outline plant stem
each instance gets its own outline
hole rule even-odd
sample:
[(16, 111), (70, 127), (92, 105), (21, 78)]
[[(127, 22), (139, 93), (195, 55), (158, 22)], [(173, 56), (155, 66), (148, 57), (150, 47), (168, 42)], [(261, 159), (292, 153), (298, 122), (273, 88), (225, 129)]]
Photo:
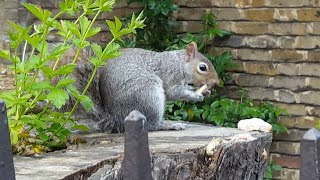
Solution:
[[(42, 36), (42, 39), (44, 39), (41, 49), (40, 54), (40, 59), (41, 61), (43, 57), (45, 52), (42, 51), (44, 51), (45, 41), (46, 43), (46, 39), (48, 32), (49, 28), (50, 27), (46, 26), (45, 30)], [(28, 91), (29, 93), (29, 95), (32, 89), (32, 87), (35, 81), (38, 76), (39, 72), (39, 69), (36, 69), (36, 71), (32, 80), (29, 91)]]
[[(17, 52), (18, 48), (15, 49), (14, 58), (13, 56), (14, 60), (14, 64), (15, 78), (15, 85), (16, 95), (20, 96), (19, 95), (18, 90), (18, 80), (17, 73), (18, 75), (17, 70), (17, 61), (16, 63)], [(21, 105), (18, 105), (17, 103), (16, 108), (16, 113), (15, 111), (16, 116), (16, 120), (18, 120), (17, 116), (18, 118), (19, 116), (19, 110)]]
[(54, 16), (53, 20), (57, 20), (56, 19), (65, 12), (61, 11), (59, 13)]
[[(64, 44), (65, 45), (68, 40), (67, 38), (70, 36), (71, 32), (70, 30), (69, 30), (66, 37), (67, 37), (64, 41), (63, 45)], [(53, 67), (53, 70), (55, 70), (60, 60), (60, 58), (58, 58), (55, 63)], [(75, 24), (77, 24), (80, 18), (84, 16), (85, 14), (86, 13), (82, 13), (77, 19), (74, 23)]]
[[(99, 15), (100, 15), (101, 11), (100, 8), (92, 20), (90, 24), (86, 30), (85, 34), (84, 35), (81, 40), (81, 42), (79, 46), (83, 46), (82, 45), (85, 40), (88, 33), (91, 28), (92, 28), (93, 24)], [(76, 64), (75, 63), (77, 60), (81, 50), (83, 49), (79, 47), (74, 58), (72, 62), (72, 64)]]
[[(36, 103), (38, 99), (43, 92), (43, 90), (40, 90), (39, 94), (35, 97), (31, 103), (31, 105), (27, 107), (23, 113), (21, 114), (20, 114), (19, 118), (23, 115), (27, 113), (34, 104), (35, 103)], [(58, 58), (55, 63), (54, 68), (53, 66), (53, 70), (55, 70), (57, 66), (60, 59), (61, 58)], [(48, 102), (44, 109), (43, 108), (42, 112), (39, 112), (43, 114), (44, 112), (48, 107), (50, 102)], [(83, 15), (82, 13), (80, 17), (79, 15), (79, 17), (74, 23), (74, 24), (78, 23), (79, 19), (86, 14), (84, 12)], [(31, 53), (31, 57), (34, 54), (35, 48), (33, 48)], [(71, 33), (71, 30), (70, 32), (69, 30), (67, 35), (68, 37)], [(63, 44), (66, 44), (67, 40), (68, 39), (65, 39)], [(59, 13), (55, 16), (59, 17), (57, 16)], [(36, 77), (35, 75), (34, 77)]]
[[(49, 139), (50, 139), (55, 135), (62, 129), (71, 117), (77, 108), (77, 106), (78, 106), (80, 102), (78, 98), (70, 113), (61, 126), (51, 135)], [(91, 75), (91, 76), (88, 83), (87, 84), (85, 88), (81, 94), (82, 96), (86, 93), (90, 86), (96, 74), (97, 70), (100, 67), (96, 66), (95, 67), (92, 74)], [(113, 38), (108, 44), (105, 48), (103, 53), (101, 54), (105, 53), (105, 52), (109, 47), (115, 40), (115, 38)], [(103, 56), (99, 57), (99, 61), (101, 62), (102, 61), (101, 57)]]

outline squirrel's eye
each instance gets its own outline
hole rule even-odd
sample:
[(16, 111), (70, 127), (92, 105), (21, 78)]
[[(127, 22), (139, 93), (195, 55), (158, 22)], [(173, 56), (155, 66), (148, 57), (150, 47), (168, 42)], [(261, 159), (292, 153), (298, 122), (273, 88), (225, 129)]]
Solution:
[(200, 63), (199, 68), (201, 71), (206, 71), (207, 69), (207, 65), (205, 64), (201, 64)]

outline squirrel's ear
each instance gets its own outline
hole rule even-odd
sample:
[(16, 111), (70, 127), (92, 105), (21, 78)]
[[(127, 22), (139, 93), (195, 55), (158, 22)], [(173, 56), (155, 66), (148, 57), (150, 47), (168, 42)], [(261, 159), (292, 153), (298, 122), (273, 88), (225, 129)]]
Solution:
[(192, 42), (188, 44), (186, 48), (186, 61), (188, 62), (193, 58), (195, 57), (195, 54), (197, 50), (197, 44), (194, 42)]

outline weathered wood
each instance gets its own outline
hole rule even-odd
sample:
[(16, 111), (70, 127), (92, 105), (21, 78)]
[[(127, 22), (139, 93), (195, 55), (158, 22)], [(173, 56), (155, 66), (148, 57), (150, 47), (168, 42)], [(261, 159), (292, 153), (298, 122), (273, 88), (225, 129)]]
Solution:
[[(156, 179), (162, 179), (166, 174), (171, 179), (199, 179), (206, 179), (210, 177), (224, 179), (261, 179), (268, 162), (265, 158), (269, 151), (272, 138), (272, 134), (259, 132), (247, 132), (233, 128), (216, 127), (190, 123), (186, 123), (186, 130), (178, 131), (157, 131), (148, 133), (150, 152), (152, 156), (151, 162), (152, 176)], [(65, 150), (41, 155), (35, 158), (15, 156), (16, 180), (41, 180), (54, 179), (77, 180), (87, 180), (90, 176), (90, 180), (97, 180), (105, 178), (114, 174), (115, 180), (121, 170), (124, 150), (124, 138), (122, 134), (112, 134), (94, 133), (96, 134), (79, 135), (87, 141), (87, 143), (72, 146)], [(207, 156), (206, 150), (208, 142), (214, 151)], [(250, 135), (254, 138), (246, 138), (246, 135)], [(262, 154), (265, 148), (266, 153)], [(219, 140), (226, 140), (225, 142)]]
[(300, 179), (303, 180), (319, 180), (320, 178), (320, 131), (315, 128), (313, 128), (308, 131), (305, 134), (301, 143), (301, 166)]
[(151, 173), (151, 165), (150, 167), (151, 160), (149, 152), (148, 133), (146, 121), (146, 117), (138, 111), (132, 111), (125, 120), (125, 147), (123, 167), (124, 171), (124, 179), (137, 180), (152, 180)]
[(0, 98), (0, 180), (15, 180), (15, 173), (13, 161), (13, 157), (11, 144), (10, 139), (10, 135), (8, 127), (8, 122), (6, 108), (5, 104)]
[[(271, 142), (271, 136), (262, 136), (258, 133), (254, 134), (245, 134), (222, 138), (214, 138), (207, 147), (199, 148), (177, 153), (168, 152), (156, 153), (152, 155), (152, 175), (154, 180), (174, 180), (197, 179), (231, 180), (262, 180), (264, 176), (265, 170), (269, 162), (268, 155)], [(122, 159), (119, 159), (115, 166), (111, 170), (110, 168), (100, 180), (109, 180), (112, 175), (112, 179), (122, 179), (123, 168), (121, 164)]]

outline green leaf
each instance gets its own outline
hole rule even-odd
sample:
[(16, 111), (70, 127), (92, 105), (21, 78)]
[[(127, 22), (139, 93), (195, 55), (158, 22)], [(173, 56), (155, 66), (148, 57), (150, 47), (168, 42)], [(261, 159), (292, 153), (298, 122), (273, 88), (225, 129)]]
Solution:
[(77, 1), (71, 0), (66, 0), (63, 2), (61, 2), (59, 8), (60, 6), (61, 11), (66, 12), (68, 14), (73, 16), (75, 14), (76, 2)]
[(42, 10), (42, 8), (40, 6), (29, 3), (22, 3), (25, 8), (27, 9), (35, 16), (44, 23), (47, 24), (48, 22), (48, 18), (50, 17), (51, 13), (50, 11), (46, 10)]
[(90, 42), (88, 41), (83, 41), (82, 45), (80, 46), (79, 47), (83, 49), (84, 48), (88, 46), (90, 46)]
[(67, 45), (64, 44), (60, 45), (54, 48), (51, 52), (47, 58), (47, 60), (57, 59), (61, 57), (65, 52), (71, 48), (71, 45)]
[(48, 100), (51, 101), (54, 106), (59, 109), (64, 105), (65, 105), (66, 102), (69, 98), (69, 96), (67, 92), (63, 90), (59, 89), (53, 89), (47, 96)]
[(10, 55), (10, 51), (8, 50), (4, 50), (0, 49), (0, 57), (4, 58), (5, 59), (10, 60), (11, 59)]
[(88, 28), (90, 24), (90, 22), (86, 16), (83, 16), (79, 19), (81, 32), (81, 37), (85, 37), (83, 36), (85, 35)]
[(112, 43), (108, 46), (107, 46), (102, 55), (102, 58), (101, 58), (103, 61), (113, 58), (117, 57), (121, 55), (121, 52), (119, 51), (120, 47), (120, 45), (116, 43)]
[(39, 55), (34, 55), (30, 57), (28, 61), (30, 65), (31, 66), (36, 69), (41, 69), (45, 64), (45, 63), (43, 60), (42, 62)]
[(54, 75), (54, 70), (53, 72), (52, 68), (45, 66), (44, 66), (40, 68), (45, 76), (47, 78), (51, 79)]
[(106, 12), (110, 12), (112, 9), (115, 3), (115, 0), (99, 0), (99, 7), (101, 11)]
[(32, 88), (34, 90), (40, 90), (47, 89), (51, 89), (54, 87), (49, 83), (51, 82), (45, 81), (41, 82), (35, 82)]
[(43, 41), (39, 43), (36, 47), (37, 50), (46, 57), (47, 54), (46, 54), (48, 51), (48, 42), (45, 40), (43, 40)]
[(81, 34), (78, 28), (78, 25), (68, 21), (64, 21), (65, 24), (68, 29), (69, 30), (75, 35), (79, 38), (81, 38)]
[(71, 84), (72, 85), (67, 86), (67, 88), (68, 92), (80, 101), (80, 93), (75, 86)]
[(91, 45), (92, 49), (98, 58), (99, 57), (102, 55), (102, 50), (101, 46), (95, 43), (92, 43)]
[(60, 80), (57, 85), (56, 88), (61, 88), (69, 85), (75, 82), (75, 80), (70, 78), (66, 78), (61, 80)]
[(279, 165), (276, 165), (276, 164), (272, 166), (273, 170), (278, 171), (279, 171), (283, 168)]
[(49, 140), (49, 136), (43, 132), (37, 131), (39, 132), (39, 136), (42, 141), (46, 141)]
[(72, 129), (79, 130), (87, 132), (91, 130), (90, 129), (88, 126), (81, 124), (77, 124), (79, 125), (74, 125), (72, 128)]
[(106, 19), (107, 26), (108, 24), (109, 29), (113, 36), (117, 35), (116, 34), (116, 28), (115, 23), (111, 22), (113, 21), (107, 20)]
[(64, 75), (72, 73), (74, 70), (74, 68), (77, 66), (74, 64), (68, 64), (64, 65), (54, 72), (55, 75)]
[[(62, 20), (61, 19), (60, 24), (57, 20), (56, 23), (56, 27), (59, 31), (56, 33), (58, 34), (64, 38), (66, 39), (64, 40), (69, 40), (73, 35), (73, 34), (69, 32), (72, 32), (71, 30), (69, 31), (70, 28), (69, 27), (70, 26), (72, 26), (71, 28), (75, 28), (78, 34), (79, 33), (78, 35), (80, 35), (80, 33), (77, 29), (78, 29), (77, 25), (72, 25), (73, 23), (68, 21)], [(69, 26), (67, 24), (69, 23)]]
[(49, 129), (50, 129), (51, 132), (55, 132), (57, 130), (61, 127), (60, 123), (52, 123)]
[(122, 22), (115, 16), (115, 22), (116, 32), (119, 32), (121, 30), (122, 26)]
[(98, 58), (94, 57), (90, 57), (90, 61), (95, 67), (99, 67), (101, 64), (101, 62)]
[(14, 104), (16, 96), (15, 92), (16, 93), (17, 92), (13, 91), (10, 91), (6, 92), (1, 92), (0, 94), (0, 98), (4, 100), (6, 104), (7, 108), (8, 108), (12, 107), (15, 103)]
[(28, 43), (32, 45), (32, 47), (36, 47), (41, 41), (41, 39), (40, 35), (33, 35), (35, 36), (30, 37), (32, 36), (27, 36), (26, 39), (28, 42)]
[(87, 112), (89, 112), (93, 106), (93, 102), (88, 96), (84, 96), (81, 100), (82, 101), (80, 101), (83, 106)]
[(85, 38), (88, 38), (95, 35), (101, 31), (101, 28), (99, 27), (95, 28), (93, 28), (89, 29), (89, 30)]

